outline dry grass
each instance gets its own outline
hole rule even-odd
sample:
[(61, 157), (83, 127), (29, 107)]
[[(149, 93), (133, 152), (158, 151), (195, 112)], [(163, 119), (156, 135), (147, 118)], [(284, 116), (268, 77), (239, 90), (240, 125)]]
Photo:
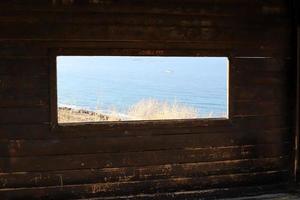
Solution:
[(170, 119), (184, 119), (197, 118), (198, 116), (197, 111), (194, 107), (186, 106), (175, 101), (172, 103), (170, 103), (166, 101), (163, 102), (155, 99), (146, 99), (140, 101), (134, 105), (130, 108), (127, 115), (129, 116), (131, 120), (149, 120)]
[(138, 102), (129, 108), (126, 114), (125, 113), (126, 118), (120, 116), (119, 112), (115, 109), (113, 109), (107, 114), (101, 114), (100, 111), (96, 112), (89, 111), (83, 110), (79, 110), (63, 107), (58, 108), (58, 120), (60, 123), (77, 122), (84, 122), (107, 121), (135, 120), (152, 120), (175, 119), (188, 119), (200, 117), (198, 115), (197, 109), (189, 106), (186, 106), (175, 101), (171, 103), (165, 101), (161, 101), (154, 99), (145, 99)]

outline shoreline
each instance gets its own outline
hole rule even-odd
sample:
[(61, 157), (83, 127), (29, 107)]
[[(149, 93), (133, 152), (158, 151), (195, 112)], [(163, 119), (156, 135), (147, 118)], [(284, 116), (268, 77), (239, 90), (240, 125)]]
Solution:
[[(105, 112), (105, 110), (97, 110), (95, 111), (73, 106), (58, 106), (58, 122), (61, 123), (84, 122), (116, 121), (141, 120), (154, 120), (185, 119), (208, 118), (213, 118), (214, 116), (212, 112), (204, 116), (199, 114), (199, 112), (196, 108), (188, 106), (175, 102), (171, 103), (167, 102), (162, 102), (158, 100), (154, 99), (148, 99), (146, 100), (142, 100), (130, 107), (126, 113), (121, 113), (114, 109), (110, 111)], [(221, 114), (217, 116), (220, 118), (227, 117), (227, 114)]]
[(105, 121), (121, 121), (121, 119), (104, 114), (93, 111), (91, 111), (84, 109), (77, 109), (64, 106), (60, 106), (62, 107), (58, 107), (58, 120), (60, 123), (77, 122), (86, 122)]

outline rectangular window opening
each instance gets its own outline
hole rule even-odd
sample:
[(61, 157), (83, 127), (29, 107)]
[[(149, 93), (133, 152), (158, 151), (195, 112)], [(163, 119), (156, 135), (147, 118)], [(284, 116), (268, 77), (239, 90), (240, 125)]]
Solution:
[(147, 120), (194, 119), (209, 118), (228, 118), (228, 57), (170, 57), (148, 56), (57, 56), (57, 103), (58, 123), (118, 121)]

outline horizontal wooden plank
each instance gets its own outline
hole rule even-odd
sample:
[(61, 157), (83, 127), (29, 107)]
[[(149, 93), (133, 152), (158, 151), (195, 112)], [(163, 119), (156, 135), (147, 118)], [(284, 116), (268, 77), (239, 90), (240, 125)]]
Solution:
[[(280, 28), (289, 32), (289, 19), (286, 15), (288, 5), (284, 1), (268, 3), (270, 2), (246, 2), (242, 3), (238, 2), (223, 2), (221, 1), (217, 4), (209, 2), (193, 2), (190, 4), (179, 2), (171, 2), (172, 9), (169, 2), (139, 2), (134, 3), (130, 2), (114, 2), (95, 4), (88, 6), (76, 3), (69, 7), (58, 5), (47, 7), (49, 2), (45, 4), (43, 3), (38, 5), (34, 3), (37, 7), (27, 4), (20, 3), (20, 7), (15, 3), (11, 11), (8, 4), (1, 13), (8, 25), (14, 23), (14, 20), (9, 18), (20, 19), (24, 19), (18, 28), (26, 27), (26, 25), (38, 27), (37, 23), (43, 27), (41, 32), (49, 37), (55, 29), (54, 26), (58, 21), (65, 22), (60, 25), (66, 29), (72, 29), (68, 38), (72, 37), (76, 37), (77, 31), (76, 25), (84, 29), (83, 26), (93, 23), (100, 28), (98, 24), (105, 24), (104, 21), (108, 19), (107, 24), (117, 24), (118, 19), (128, 23), (132, 22), (133, 26), (147, 25), (147, 28), (143, 27), (139, 30), (134, 30), (129, 32), (136, 32), (145, 31), (150, 33), (152, 40), (151, 45), (146, 40), (148, 46), (155, 46), (155, 50), (170, 46), (170, 38), (182, 35), (186, 38), (193, 38), (202, 37), (204, 40), (199, 44), (188, 42), (190, 46), (207, 49), (214, 49), (216, 55), (216, 48), (221, 49), (228, 49), (225, 54), (248, 55), (267, 55), (280, 54), (288, 50), (289, 46), (279, 42), (288, 39), (281, 34), (278, 34), (278, 39), (276, 43), (270, 41), (270, 46), (262, 44), (269, 39), (268, 35), (272, 34), (274, 40), (274, 33), (280, 33), (277, 31), (271, 32), (271, 30), (267, 25), (274, 23), (273, 27)], [(167, 36), (167, 40), (163, 39), (164, 45), (159, 41), (154, 45), (156, 35), (150, 31), (151, 27), (161, 26), (168, 27), (175, 25), (180, 26), (172, 22), (180, 23), (181, 26), (196, 26), (198, 31), (194, 34), (193, 29), (186, 29), (184, 34), (173, 31), (171, 37)], [(259, 24), (255, 21), (260, 21), (266, 22), (264, 26), (261, 26), (253, 32), (260, 30), (262, 34), (259, 35), (255, 42), (250, 42), (249, 38), (257, 36), (249, 30), (239, 31), (228, 29), (230, 32), (222, 30), (214, 32), (204, 27), (210, 26), (215, 27), (228, 24), (222, 20), (227, 20), (233, 27), (244, 26), (254, 28)], [(89, 35), (87, 36), (90, 40), (86, 40), (84, 44), (78, 45), (79, 40), (73, 41), (75, 46), (95, 46), (99, 48), (103, 42), (90, 41), (93, 28), (91, 26)], [(21, 37), (26, 36), (26, 32), (31, 35), (39, 31), (33, 31), (32, 27), (27, 30), (15, 31), (8, 36), (12, 37), (16, 32), (20, 32)], [(213, 35), (213, 38), (226, 36), (230, 36), (230, 41), (216, 41), (210, 42), (207, 38)], [(251, 13), (256, 17), (249, 16), (249, 12), (242, 11), (243, 9), (250, 9), (250, 5), (254, 7)], [(65, 37), (59, 43), (59, 47), (65, 46), (67, 42)], [(46, 40), (40, 43), (40, 48), (50, 46), (44, 44), (50, 40)], [(119, 30), (113, 30), (108, 35), (110, 38), (114, 33), (119, 34)], [(47, 31), (44, 26), (46, 21), (52, 29)], [(248, 39), (237, 42), (232, 40), (244, 37)], [(118, 15), (108, 13), (116, 8)], [(103, 17), (98, 17), (100, 11), (107, 13)], [(212, 52), (202, 52), (202, 55), (212, 55)], [(135, 5), (139, 14), (133, 14)], [(132, 14), (121, 14), (122, 10), (126, 12), (130, 11)], [(180, 44), (181, 48), (186, 48), (187, 44)], [(120, 34), (123, 40), (128, 33), (124, 34)], [(247, 13), (245, 17), (237, 17), (234, 15), (243, 15)], [(199, 32), (199, 25), (205, 28)], [(43, 18), (43, 10), (48, 12)], [(134, 40), (129, 40), (132, 42), (137, 42), (135, 35)], [(69, 26), (67, 24), (75, 24), (73, 28)], [(254, 15), (253, 10), (259, 12)], [(60, 27), (60, 34), (64, 32)], [(47, 19), (56, 21), (55, 22), (47, 21)], [(220, 9), (216, 9), (218, 5), (220, 5)], [(227, 12), (223, 16), (221, 12)], [(210, 15), (208, 21), (206, 15)], [(261, 14), (265, 20), (261, 20)], [(138, 34), (139, 37), (146, 34)], [(141, 47), (146, 48), (145, 43)], [(11, 28), (7, 27), (9, 29), (2, 29), (6, 31)], [(242, 9), (237, 9), (239, 5)], [(153, 17), (148, 17), (148, 15), (153, 15)], [(34, 41), (39, 37), (34, 37)], [(263, 42), (258, 45), (258, 41)], [(160, 38), (164, 35), (159, 34)], [(243, 35), (238, 37), (236, 34)], [(179, 42), (178, 37), (175, 41)], [(117, 26), (118, 29), (123, 26)], [(79, 12), (75, 15), (72, 13)], [(93, 14), (87, 15), (88, 12)], [(52, 40), (51, 43), (57, 42)], [(51, 9), (50, 13), (47, 9)], [(105, 29), (109, 31), (111, 28)], [(223, 32), (225, 34), (217, 34)], [(138, 45), (134, 44), (135, 48)], [(192, 11), (194, 8), (196, 12)], [(30, 16), (34, 17), (28, 19)], [(42, 19), (41, 23), (38, 21)], [(113, 17), (108, 16), (113, 15)]]
[(151, 41), (151, 43), (146, 41), (69, 41), (65, 40), (61, 41), (54, 40), (48, 41), (18, 40), (17, 42), (13, 40), (0, 40), (1, 47), (0, 52), (0, 58), (38, 58), (47, 56), (49, 53), (47, 48), (59, 49), (63, 50), (64, 54), (75, 55), (155, 55), (191, 56), (227, 56), (231, 55), (236, 56), (271, 56), (290, 57), (290, 46), (287, 44), (279, 49), (274, 49), (274, 47), (269, 47), (264, 45), (256, 46), (240, 41), (239, 43), (232, 41), (214, 41), (213, 43), (209, 41), (194, 42), (182, 41), (171, 41), (167, 40), (162, 43), (161, 41)]
[(274, 100), (269, 102), (249, 101), (233, 101), (234, 108), (232, 110), (232, 116), (254, 116), (261, 115), (265, 116), (272, 115), (283, 115), (288, 112), (294, 109), (294, 105), (287, 102), (287, 99), (285, 99), (281, 101), (274, 101)]
[(282, 128), (290, 128), (291, 126), (288, 116), (243, 116), (241, 117), (230, 117), (230, 120), (218, 119), (185, 120), (167, 120), (145, 121), (116, 122), (110, 123), (88, 123), (84, 124), (80, 123), (67, 124), (63, 124), (53, 129), (53, 133), (66, 137), (79, 137), (96, 135), (99, 136), (99, 134), (111, 136), (118, 135), (146, 135), (179, 134), (192, 132), (196, 130), (197, 133), (209, 133), (239, 131), (263, 130)]
[(290, 59), (286, 59), (265, 57), (252, 57), (254, 58), (248, 57), (236, 57), (231, 59), (230, 60), (230, 66), (233, 70), (234, 72), (243, 73), (247, 73), (246, 72), (250, 73), (257, 72), (255, 73), (270, 72), (284, 72), (288, 71), (288, 69), (292, 68), (292, 64)]
[(239, 85), (241, 86), (233, 86), (232, 91), (234, 100), (239, 101), (251, 101), (255, 102), (256, 101), (261, 102), (286, 101), (287, 99), (287, 86), (285, 85), (268, 86), (268, 85), (245, 86)]
[(258, 134), (259, 130), (273, 132), (283, 131), (290, 132), (291, 125), (288, 120), (287, 116), (269, 116), (257, 117), (249, 116), (247, 117), (236, 117), (231, 120), (203, 120), (199, 121), (192, 120), (189, 122), (180, 120), (178, 121), (164, 121), (132, 122), (128, 123), (116, 122), (110, 124), (106, 123), (78, 124), (59, 126), (53, 129), (47, 124), (35, 124), (31, 123), (23, 124), (0, 124), (0, 138), (3, 140), (9, 139), (13, 140), (20, 139), (55, 139), (70, 138), (113, 137), (143, 136), (166, 135), (198, 134), (208, 133), (212, 134), (217, 133), (235, 133), (242, 132), (250, 134)]
[(124, 122), (120, 121), (113, 122), (91, 123), (64, 123), (60, 124), (52, 130), (54, 133), (61, 134), (73, 133), (76, 134), (84, 134), (84, 132), (92, 132), (96, 131), (97, 132), (101, 131), (104, 134), (109, 133), (111, 137), (114, 133), (120, 134), (120, 132), (124, 132), (122, 133), (128, 135), (134, 134), (138, 131), (139, 133), (142, 129), (145, 132), (158, 133), (158, 131), (165, 132), (171, 131), (182, 130), (181, 128), (185, 128), (189, 129), (197, 127), (200, 128), (210, 129), (216, 130), (216, 128), (232, 127), (232, 123), (228, 119), (219, 118), (215, 119), (191, 119), (185, 120), (181, 119), (177, 120), (152, 120), (128, 121)]
[[(289, 58), (291, 54), (290, 46), (287, 44), (278, 48), (273, 47), (278, 44), (271, 44), (274, 46), (256, 45), (241, 41), (237, 42), (233, 41), (203, 41), (199, 42), (195, 41), (191, 42), (185, 41), (171, 41), (167, 40), (163, 41), (121, 41), (85, 41), (75, 40), (71, 41), (65, 40), (51, 41), (30, 41), (32, 42), (50, 46), (55, 49), (61, 49), (60, 54), (75, 55), (85, 55), (89, 56), (94, 55), (146, 55), (151, 56), (155, 55), (176, 56), (247, 56), (258, 57), (256, 56), (272, 57), (274, 56), (282, 58)], [(17, 40), (20, 42), (26, 42), (23, 40)]]
[[(141, 136), (170, 135), (196, 134), (233, 133), (242, 132), (249, 135), (256, 134), (260, 132), (255, 123), (251, 125), (246, 129), (242, 129), (233, 124), (229, 120), (225, 121), (222, 120), (217, 123), (213, 121), (206, 121), (206, 123), (197, 123), (185, 123), (181, 122), (173, 124), (173, 128), (166, 123), (158, 123), (162, 126), (157, 126), (152, 123), (142, 123), (142, 126), (138, 126), (136, 122), (132, 124), (136, 124), (131, 126), (116, 123), (120, 125), (115, 126), (111, 124), (114, 128), (110, 128), (105, 124), (74, 125), (64, 126), (60, 126), (53, 129), (47, 124), (0, 124), (0, 140), (11, 140), (28, 139), (32, 140), (37, 139), (53, 139), (84, 138), (88, 137), (89, 138), (102, 137), (100, 138)], [(270, 117), (266, 116), (264, 119), (267, 123), (270, 119), (275, 121), (273, 123), (269, 122), (269, 126), (264, 126), (261, 135), (264, 131), (269, 132), (277, 132), (281, 131), (286, 132), (290, 132), (290, 129), (287, 123), (277, 123), (280, 122), (284, 122), (285, 117)], [(244, 117), (240, 120), (253, 121), (253, 117)], [(258, 119), (258, 125), (262, 119)]]
[(250, 128), (257, 129), (257, 128), (262, 129), (269, 128), (288, 127), (292, 127), (292, 125), (291, 116), (286, 116), (280, 115), (282, 116), (248, 116), (232, 117), (231, 120), (234, 125), (235, 126), (241, 130), (246, 130)]
[(239, 132), (225, 133), (198, 133), (182, 135), (176, 135), (140, 136), (122, 137), (118, 138), (114, 137), (108, 138), (101, 137), (101, 134), (96, 138), (60, 139), (36, 140), (0, 140), (0, 156), (4, 157), (46, 155), (59, 155), (76, 154), (99, 153), (126, 152), (151, 151), (156, 150), (165, 150), (188, 149), (199, 148), (220, 147), (242, 145), (269, 144), (291, 143), (293, 137), (292, 133), (284, 129), (283, 130), (266, 131)]
[(151, 194), (165, 192), (167, 192), (201, 190), (216, 188), (232, 187), (253, 186), (258, 184), (262, 185), (278, 183), (284, 183), (287, 179), (287, 174), (285, 171), (279, 172), (271, 171), (267, 172), (247, 174), (225, 175), (196, 178), (177, 178), (158, 180), (147, 181), (139, 182), (141, 181), (117, 183), (100, 183), (80, 185), (65, 185), (50, 187), (22, 188), (0, 189), (0, 196), (5, 199), (8, 197), (27, 197), (44, 198), (48, 196), (64, 198), (79, 198), (97, 196), (105, 197), (106, 196), (130, 195), (139, 194)]
[(45, 107), (49, 106), (49, 93), (48, 76), (44, 76), (38, 77), (35, 76), (19, 77), (13, 75), (4, 77), (0, 75), (0, 90), (1, 94), (0, 99), (0, 108), (9, 108), (13, 109), (18, 107), (22, 108), (27, 107)]
[(0, 138), (3, 139), (14, 139), (31, 139), (42, 139), (57, 138), (57, 136), (58, 135), (50, 133), (51, 129), (49, 124), (32, 124), (29, 123), (25, 124), (0, 124), (0, 133), (1, 131)]
[(291, 127), (288, 122), (285, 116), (274, 116), (254, 117), (251, 116), (247, 117), (235, 117), (231, 123), (229, 120), (201, 120), (200, 122), (191, 120), (192, 123), (180, 120), (178, 121), (156, 121), (123, 123), (119, 122), (115, 122), (110, 124), (104, 123), (82, 124), (66, 125), (57, 127), (53, 129), (48, 125), (36, 124), (4, 124), (0, 125), (0, 132), (1, 130), (0, 138), (3, 139), (49, 139), (99, 137), (117, 137), (140, 136), (163, 135), (172, 135), (214, 133), (235, 133), (242, 132), (250, 134), (248, 135), (255, 134), (259, 129), (259, 127), (263, 127), (263, 131), (275, 132), (282, 131), (290, 132), (289, 128)]
[(17, 124), (36, 123), (49, 123), (50, 118), (49, 113), (49, 107), (29, 107), (23, 108), (13, 107), (11, 108), (0, 108), (0, 124)]
[(38, 44), (31, 41), (19, 42), (21, 41), (15, 42), (17, 41), (1, 41), (0, 39), (0, 46), (1, 44), (0, 53), (0, 59), (5, 61), (7, 59), (25, 59), (29, 58), (36, 59), (47, 59), (47, 55), (48, 51), (45, 45), (41, 44), (42, 43)]
[[(84, 55), (89, 56), (110, 55), (137, 56), (219, 56), (224, 57), (231, 55), (253, 55), (253, 52), (251, 52), (252, 47), (240, 49), (238, 47), (235, 51), (233, 47), (242, 45), (247, 46), (247, 44), (235, 44), (228, 42), (216, 42), (213, 44), (209, 42), (192, 42), (177, 41), (179, 42), (171, 41), (160, 42), (158, 41), (152, 41), (151, 43), (144, 41), (110, 41), (112, 42), (104, 41), (96, 41), (92, 43), (87, 41), (63, 41), (59, 42), (55, 42), (51, 43), (54, 48), (62, 47), (63, 51), (58, 53), (64, 55)], [(282, 55), (283, 51), (276, 49), (265, 50), (264, 48), (259, 48), (255, 54), (256, 55), (273, 55), (275, 51), (278, 55), (278, 52), (282, 57), (287, 55)], [(85, 48), (78, 49), (77, 46), (82, 46)], [(106, 50), (102, 49), (106, 47)], [(118, 47), (116, 49), (112, 47)]]
[(68, 155), (51, 156), (29, 157), (0, 157), (0, 165), (1, 173), (14, 172), (44, 171), (55, 170), (80, 169), (119, 167), (140, 166), (155, 165), (159, 165), (177, 163), (205, 162), (214, 161), (260, 158), (285, 156), (290, 153), (290, 149), (289, 144), (281, 144), (249, 145), (228, 147), (206, 148), (200, 148), (181, 150), (169, 150), (137, 152), (104, 153), (94, 154)]
[(204, 190), (190, 191), (171, 192), (167, 193), (143, 194), (133, 195), (129, 195), (109, 197), (95, 197), (91, 199), (96, 200), (112, 200), (110, 199), (119, 200), (125, 200), (123, 199), (132, 200), (148, 200), (155, 199), (172, 200), (201, 199), (210, 199), (227, 198), (231, 198), (240, 197), (242, 198), (246, 196), (263, 195), (267, 193), (274, 194), (275, 190), (277, 195), (277, 193), (283, 193), (287, 191), (288, 185), (287, 183), (281, 183), (277, 184), (260, 185), (245, 187), (223, 188), (216, 188)]
[(231, 72), (230, 80), (231, 84), (239, 88), (245, 87), (250, 88), (250, 87), (257, 88), (265, 88), (266, 91), (268, 87), (269, 88), (282, 88), (282, 96), (286, 96), (286, 93), (284, 93), (291, 84), (293, 84), (288, 81), (294, 78), (291, 72), (291, 67), (290, 60), (279, 59), (271, 58), (230, 58), (230, 74)]
[(1, 58), (1, 57), (0, 55), (0, 77), (11, 76), (15, 77), (22, 78), (22, 76), (44, 76), (49, 74), (49, 66), (47, 62), (50, 60), (43, 58)]
[[(9, 57), (0, 58), (0, 90), (1, 94), (0, 99), (0, 107), (11, 107), (9, 108), (18, 107), (34, 107), (49, 106), (49, 72), (48, 59), (39, 57), (35, 58)], [(14, 49), (13, 45), (11, 48)]]
[(78, 24), (82, 24), (121, 25), (135, 26), (140, 25), (168, 26), (189, 27), (231, 27), (237, 29), (249, 28), (250, 27), (257, 30), (269, 27), (279, 26), (289, 28), (289, 18), (277, 17), (275, 18), (271, 15), (264, 16), (264, 20), (260, 20), (261, 18), (256, 16), (251, 18), (247, 17), (241, 18), (236, 18), (236, 16), (220, 16), (216, 15), (208, 16), (203, 15), (202, 17), (187, 14), (183, 15), (173, 15), (166, 13), (157, 14), (141, 13), (137, 14), (131, 13), (104, 13), (106, 14), (96, 12), (90, 13), (78, 13), (75, 15), (69, 12), (49, 12), (46, 14), (42, 12), (4, 12), (6, 11), (0, 13), (0, 23), (5, 22), (14, 23), (18, 22), (29, 23), (34, 23), (41, 24), (39, 23)]
[(241, 160), (226, 161), (205, 163), (197, 163), (177, 164), (141, 167), (118, 168), (96, 169), (88, 169), (63, 171), (41, 172), (16, 173), (0, 174), (0, 188), (34, 187), (53, 186), (59, 186), (63, 183), (65, 185), (70, 185), (88, 183), (113, 182), (136, 181), (142, 181), (167, 178), (192, 177), (198, 177), (216, 175), (240, 173), (246, 173), (266, 171), (282, 170), (287, 169), (288, 158), (265, 158), (263, 159)]
[(48, 93), (49, 95), (49, 90), (44, 90), (37, 89), (25, 90), (21, 88), (14, 88), (16, 89), (11, 89), (3, 91), (1, 91), (0, 102), (0, 107), (3, 108), (15, 108), (34, 107), (42, 107), (49, 106), (49, 100)]
[(22, 76), (22, 74), (16, 75), (11, 74), (7, 75), (0, 75), (0, 80), (1, 82), (0, 87), (0, 91), (8, 91), (11, 89), (28, 90), (30, 89), (41, 90), (45, 89), (44, 90), (49, 88), (49, 75), (47, 74), (43, 75), (37, 73), (29, 76)]
[(72, 1), (64, 1), (60, 0), (54, 1), (45, 0), (43, 1), (35, 2), (27, 1), (16, 1), (12, 2), (6, 1), (1, 2), (1, 5), (6, 8), (0, 11), (48, 11), (60, 11), (69, 12), (71, 11), (76, 13), (81, 12), (127, 13), (157, 13), (180, 14), (211, 15), (224, 16), (232, 15), (236, 15), (249, 16), (249, 13), (244, 13), (250, 9), (252, 10), (251, 15), (255, 16), (262, 15), (266, 16), (268, 15), (279, 16), (286, 15), (288, 6), (286, 2), (282, 1), (262, 2), (236, 1), (237, 0), (223, 1), (219, 0), (213, 3), (211, 1), (203, 0), (200, 1), (190, 0), (184, 2), (180, 1), (170, 1), (166, 0), (162, 1), (121, 1), (123, 2), (107, 1), (102, 2), (94, 1), (84, 1), (80, 0)]
[[(204, 27), (200, 29), (191, 27), (165, 26), (161, 27), (153, 26), (130, 26), (130, 28), (126, 25), (107, 25), (107, 26), (96, 24), (61, 24), (49, 23), (46, 27), (44, 23), (39, 24), (29, 23), (1, 23), (0, 26), (2, 30), (0, 34), (0, 38), (8, 40), (6, 39), (57, 40), (62, 40), (101, 41), (178, 41), (193, 41), (197, 42), (201, 41), (205, 42), (224, 41), (249, 43), (253, 46), (259, 47), (260, 45), (271, 46), (274, 48), (280, 48), (288, 42), (291, 34), (291, 30), (284, 27), (271, 27), (260, 30), (240, 29), (237, 31), (231, 28)], [(273, 40), (277, 40), (276, 44), (274, 44)], [(18, 27), (18, 31), (16, 31), (16, 27)], [(88, 32), (81, 30), (89, 30)]]
[[(234, 80), (231, 80), (235, 86), (253, 87), (260, 86), (278, 87), (284, 87), (284, 85), (288, 85), (288, 79), (293, 77), (289, 75), (288, 76), (287, 72), (261, 72), (263, 71), (257, 72), (251, 72), (244, 70), (246, 71), (241, 70), (243, 71), (238, 71), (234, 72), (233, 79)], [(251, 73), (251, 78), (249, 77), (249, 73)]]

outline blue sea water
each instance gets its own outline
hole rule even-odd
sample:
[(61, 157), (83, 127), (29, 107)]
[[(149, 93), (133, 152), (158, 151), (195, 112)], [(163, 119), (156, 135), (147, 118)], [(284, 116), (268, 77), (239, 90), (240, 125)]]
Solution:
[(154, 99), (171, 102), (175, 101), (182, 104), (196, 108), (199, 113), (199, 117), (222, 117), (227, 116), (227, 72), (228, 62), (227, 58), (221, 57), (154, 57), (106, 56), (59, 56), (57, 59), (57, 76), (58, 106), (65, 106), (76, 107), (91, 110), (99, 109), (104, 111), (113, 108), (124, 114), (128, 108), (142, 99)]

